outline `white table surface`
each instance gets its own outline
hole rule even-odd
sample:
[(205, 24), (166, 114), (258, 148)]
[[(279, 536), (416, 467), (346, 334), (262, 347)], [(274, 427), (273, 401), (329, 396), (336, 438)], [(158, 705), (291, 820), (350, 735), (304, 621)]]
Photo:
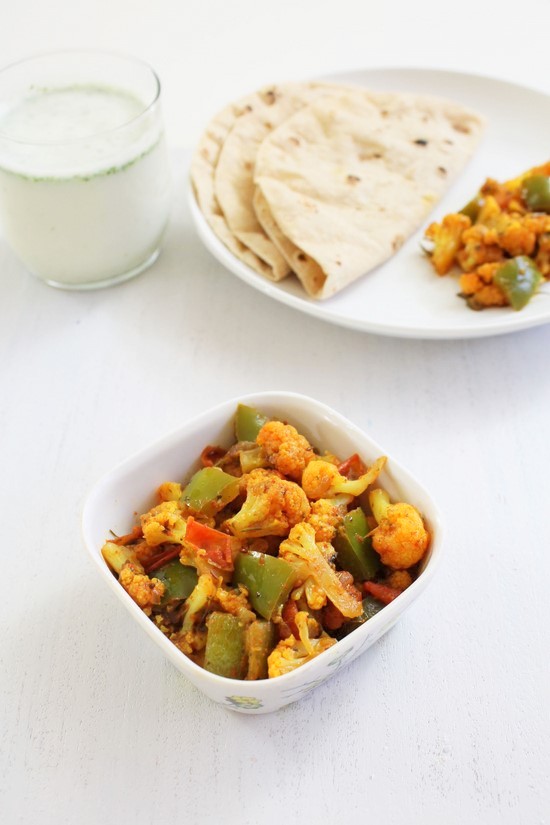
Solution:
[[(238, 823), (242, 825), (345, 822), (432, 824), (550, 823), (549, 615), (549, 326), (497, 338), (439, 343), (381, 338), (333, 327), (273, 302), (224, 271), (200, 243), (190, 223), (184, 193), (189, 151), (209, 116), (225, 102), (268, 81), (307, 77), (340, 69), (400, 65), (466, 69), (531, 84), (549, 93), (550, 2), (525, 0), (513, 11), (504, 3), (466, 1), (456, 7), (431, 2), (374, 4), (368, 0), (281, 2), (171, 0), (17, 1), (0, 31), (1, 60), (7, 62), (48, 47), (91, 46), (130, 52), (148, 59), (160, 73), (177, 194), (163, 256), (148, 273), (120, 287), (88, 294), (53, 291), (27, 274), (4, 243), (0, 243), (0, 447), (2, 585), (0, 603), (0, 813), (1, 823)], [(224, 398), (264, 389), (287, 389), (306, 393), (339, 409), (405, 463), (437, 497), (448, 527), (444, 560), (435, 581), (402, 622), (355, 663), (299, 703), (273, 715), (246, 717), (211, 704), (177, 673), (103, 585), (85, 554), (80, 535), (80, 509), (92, 483), (119, 460)]]

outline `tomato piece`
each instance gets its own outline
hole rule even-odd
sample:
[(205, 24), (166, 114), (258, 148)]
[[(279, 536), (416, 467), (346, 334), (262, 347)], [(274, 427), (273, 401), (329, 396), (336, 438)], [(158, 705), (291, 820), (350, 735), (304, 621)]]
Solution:
[(385, 604), (388, 604), (400, 595), (403, 591), (378, 583), (370, 581), (366, 581), (363, 585), (363, 590), (376, 599)]
[(342, 475), (351, 480), (356, 480), (367, 471), (367, 467), (356, 452), (347, 459), (338, 465), (338, 472)]
[(227, 571), (233, 570), (234, 566), (231, 550), (231, 538), (229, 535), (196, 521), (193, 517), (189, 517), (187, 523), (185, 539), (196, 547), (205, 551), (206, 556), (212, 565)]

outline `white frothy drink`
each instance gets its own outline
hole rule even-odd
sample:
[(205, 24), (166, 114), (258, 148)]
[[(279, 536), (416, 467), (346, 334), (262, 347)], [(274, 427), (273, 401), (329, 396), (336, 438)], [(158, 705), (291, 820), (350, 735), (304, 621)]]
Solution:
[(74, 287), (121, 279), (143, 268), (157, 253), (168, 218), (170, 203), (170, 181), (166, 149), (158, 112), (148, 111), (138, 98), (117, 88), (83, 85), (49, 89), (33, 88), (23, 99), (11, 104), (0, 104), (0, 219), (6, 239), (30, 271), (54, 284)]

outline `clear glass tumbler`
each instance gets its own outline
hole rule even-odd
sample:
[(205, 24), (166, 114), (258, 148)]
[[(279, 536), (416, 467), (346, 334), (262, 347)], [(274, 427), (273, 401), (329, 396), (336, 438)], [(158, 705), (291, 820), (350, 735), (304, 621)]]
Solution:
[(7, 241), (29, 271), (53, 286), (71, 289), (91, 289), (121, 282), (141, 272), (157, 258), (170, 210), (170, 175), (160, 107), (160, 82), (151, 67), (136, 59), (93, 51), (68, 51), (42, 55), (13, 64), (0, 71), (0, 223)]

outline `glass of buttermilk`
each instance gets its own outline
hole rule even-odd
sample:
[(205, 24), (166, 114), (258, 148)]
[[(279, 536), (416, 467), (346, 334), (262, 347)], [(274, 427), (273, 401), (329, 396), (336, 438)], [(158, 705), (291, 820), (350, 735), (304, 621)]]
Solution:
[(170, 212), (170, 175), (160, 107), (160, 83), (152, 68), (137, 59), (91, 51), (69, 51), (42, 55), (13, 64), (0, 71), (0, 225), (7, 241), (29, 271), (52, 286), (68, 289), (90, 289), (118, 283), (140, 273), (156, 260)]

